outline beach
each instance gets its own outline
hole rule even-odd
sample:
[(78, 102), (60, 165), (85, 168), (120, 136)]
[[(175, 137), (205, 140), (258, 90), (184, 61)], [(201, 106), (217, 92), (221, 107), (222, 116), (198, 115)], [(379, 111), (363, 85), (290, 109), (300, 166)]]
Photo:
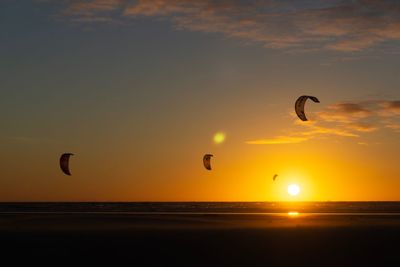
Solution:
[(393, 262), (399, 262), (398, 257), (400, 234), (400, 214), (396, 212), (320, 213), (301, 213), (295, 212), (285, 213), (189, 212), (178, 211), (146, 212), (99, 212), (70, 211), (61, 212), (37, 211), (33, 212), (9, 211), (0, 213), (0, 231), (3, 256), (12, 258), (16, 262), (67, 262), (72, 264), (79, 262), (102, 263), (126, 263), (132, 266), (329, 266), (394, 266)]

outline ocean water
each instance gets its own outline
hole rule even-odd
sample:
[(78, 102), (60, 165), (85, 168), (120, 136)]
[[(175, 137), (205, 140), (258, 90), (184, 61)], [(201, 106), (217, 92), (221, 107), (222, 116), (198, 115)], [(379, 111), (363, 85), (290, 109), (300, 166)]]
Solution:
[(326, 214), (330, 215), (339, 214), (372, 214), (391, 215), (400, 214), (400, 202), (31, 202), (3, 203), (0, 204), (0, 213), (152, 213), (156, 214), (165, 213), (176, 213), (223, 214), (227, 213), (242, 214), (252, 213), (269, 214), (277, 214), (295, 212), (305, 214)]
[(30, 265), (33, 259), (41, 263), (50, 261), (52, 265), (61, 261), (69, 260), (73, 266), (88, 258), (91, 264), (109, 262), (114, 266), (124, 265), (141, 266), (336, 266), (400, 266), (398, 255), (400, 235), (400, 202), (139, 202), (123, 203), (77, 202), (75, 203), (0, 203), (0, 229), (2, 258), (9, 256), (12, 262), (26, 259)]

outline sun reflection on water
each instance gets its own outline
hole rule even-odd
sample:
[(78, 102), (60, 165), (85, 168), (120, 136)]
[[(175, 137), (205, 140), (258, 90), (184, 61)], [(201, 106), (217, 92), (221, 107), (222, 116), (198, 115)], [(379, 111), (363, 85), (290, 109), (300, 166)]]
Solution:
[(290, 211), (289, 213), (288, 211), (288, 216), (291, 217), (297, 217), (299, 214), (299, 212), (295, 211)]

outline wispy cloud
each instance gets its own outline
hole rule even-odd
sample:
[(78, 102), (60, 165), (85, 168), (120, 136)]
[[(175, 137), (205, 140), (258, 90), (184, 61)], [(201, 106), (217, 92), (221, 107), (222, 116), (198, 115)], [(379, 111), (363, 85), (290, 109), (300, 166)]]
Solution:
[[(263, 1), (255, 0), (244, 1), (236, 0), (141, 0), (134, 1), (125, 0), (67, 0), (62, 13), (73, 21), (88, 22), (101, 22), (115, 20), (129, 20), (146, 17), (155, 18), (166, 18), (178, 29), (210, 33), (219, 33), (227, 37), (234, 38), (248, 42), (259, 43), (267, 48), (310, 50), (331, 50), (347, 52), (361, 51), (392, 40), (400, 41), (400, 6), (397, 0), (356, 0), (352, 1), (334, 0), (267, 0)], [(56, 0), (47, 2), (60, 3)]]
[(383, 101), (381, 104), (382, 108), (380, 111), (381, 115), (384, 116), (391, 116), (400, 115), (400, 101)]
[(357, 103), (340, 103), (333, 105), (329, 106), (326, 110), (318, 113), (318, 117), (326, 121), (332, 121), (349, 122), (371, 116), (372, 112), (361, 104)]
[(287, 144), (300, 143), (309, 140), (309, 137), (289, 136), (277, 136), (279, 137), (275, 137), (268, 139), (261, 139), (248, 141), (245, 143), (250, 144), (259, 145), (278, 144)]
[[(314, 115), (316, 117), (313, 121), (301, 122), (296, 118), (294, 121), (295, 130), (291, 129), (292, 134), (282, 136), (258, 139), (246, 141), (247, 144), (281, 144), (298, 143), (317, 138), (323, 138), (331, 136), (359, 138), (364, 134), (374, 132), (383, 129), (390, 129), (396, 132), (400, 132), (400, 101), (370, 100), (371, 101), (353, 102), (347, 102), (337, 103), (329, 106)], [(364, 144), (364, 142), (357, 142), (360, 144)]]

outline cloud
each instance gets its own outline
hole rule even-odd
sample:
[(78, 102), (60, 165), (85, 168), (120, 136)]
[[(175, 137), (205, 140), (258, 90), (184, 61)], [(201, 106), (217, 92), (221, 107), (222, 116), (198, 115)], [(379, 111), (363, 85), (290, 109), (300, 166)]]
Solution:
[(362, 123), (358, 122), (360, 123), (350, 123), (348, 126), (349, 129), (354, 130), (360, 132), (372, 132), (377, 130), (378, 128), (378, 127), (372, 124), (368, 123)]
[(263, 139), (258, 139), (246, 141), (246, 144), (259, 145), (268, 145), (287, 144), (291, 144), (304, 142), (318, 137), (325, 136), (330, 136), (353, 137), (358, 137), (358, 135), (349, 131), (341, 129), (330, 128), (328, 127), (318, 126), (314, 124), (307, 124), (309, 129), (295, 133), (291, 135), (285, 136), (281, 136)]
[(382, 110), (380, 111), (382, 116), (393, 116), (400, 115), (400, 101), (383, 101), (382, 103), (381, 101)]
[(262, 145), (281, 144), (287, 144), (300, 143), (309, 140), (309, 138), (307, 137), (298, 137), (292, 136), (294, 137), (288, 136), (277, 136), (279, 137), (275, 137), (268, 139), (261, 139), (246, 141), (247, 144), (258, 145)]
[[(346, 52), (361, 51), (389, 41), (400, 41), (400, 6), (396, 0), (356, 0), (352, 1), (334, 0), (267, 0), (263, 1), (255, 0), (244, 1), (236, 0), (141, 0), (134, 1), (126, 0), (67, 0), (62, 13), (73, 21), (90, 22), (113, 20), (129, 20), (147, 17), (152, 18), (166, 18), (178, 29), (210, 33), (219, 33), (227, 37), (241, 40), (247, 42), (258, 43), (265, 47), (279, 49), (322, 50), (332, 50)], [(49, 2), (60, 3), (54, 0)]]
[(326, 135), (332, 135), (346, 137), (358, 137), (358, 135), (347, 130), (338, 128), (329, 127), (325, 127), (314, 125), (312, 127), (311, 125), (311, 130), (300, 133), (303, 135), (309, 136)]
[[(249, 144), (283, 144), (304, 142), (313, 139), (331, 137), (333, 136), (347, 138), (347, 137), (360, 138), (365, 134), (374, 132), (383, 129), (389, 129), (395, 132), (400, 132), (400, 101), (374, 100), (369, 101), (351, 102), (342, 102), (333, 104), (328, 106), (316, 114), (316, 119), (312, 121), (302, 122), (295, 118), (294, 122), (295, 130), (291, 129), (291, 135), (252, 140), (245, 143)], [(358, 144), (363, 144), (366, 142), (358, 142)]]
[(400, 134), (400, 123), (394, 123), (390, 122), (386, 124), (385, 127), (391, 129), (396, 132), (399, 132)]
[(324, 111), (318, 112), (318, 117), (324, 120), (329, 121), (333, 121), (348, 122), (356, 120), (363, 118), (366, 118), (372, 115), (372, 111), (369, 110), (360, 103), (339, 103), (330, 106)]

